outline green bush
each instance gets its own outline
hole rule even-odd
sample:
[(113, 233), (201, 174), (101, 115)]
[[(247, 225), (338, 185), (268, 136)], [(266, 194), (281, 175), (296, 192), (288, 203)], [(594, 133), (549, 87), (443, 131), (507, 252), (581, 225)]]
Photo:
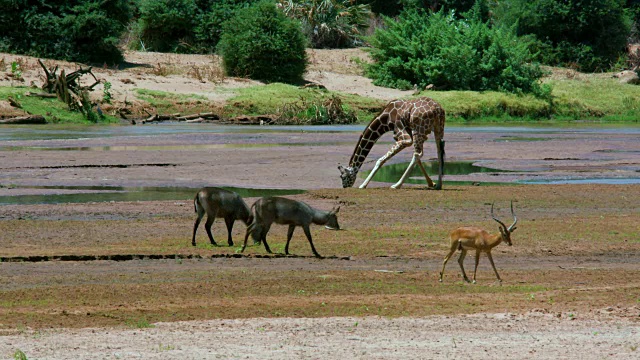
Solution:
[(140, 9), (141, 37), (146, 49), (155, 51), (166, 52), (185, 52), (189, 44), (193, 43), (194, 36), (193, 29), (196, 23), (195, 20), (198, 9), (195, 0), (142, 0)]
[(23, 0), (19, 1), (1, 0), (0, 5), (0, 51), (42, 57), (82, 62), (113, 63), (120, 62), (123, 58), (121, 51), (117, 46), (120, 38), (131, 18), (131, 11), (128, 0), (83, 0), (67, 1), (53, 0), (29, 1)]
[(498, 24), (516, 24), (518, 34), (522, 35), (533, 34), (538, 40), (534, 49), (540, 51), (540, 60), (547, 65), (572, 67), (584, 71), (597, 71), (608, 70), (623, 55), (631, 27), (631, 19), (625, 8), (625, 0), (584, 0), (580, 1), (542, 0), (536, 1), (514, 0), (507, 2), (501, 2), (495, 9), (495, 19)]
[(233, 17), (237, 11), (248, 7), (260, 0), (135, 0), (140, 2), (140, 19), (130, 30), (131, 38), (138, 39), (142, 42), (136, 41), (130, 44), (133, 49), (190, 53), (213, 53), (220, 39), (224, 22)]
[(225, 70), (228, 75), (247, 77), (268, 82), (296, 82), (301, 80), (306, 67), (307, 61), (305, 49), (305, 39), (298, 22), (289, 18), (270, 1), (262, 1), (248, 8), (239, 11), (235, 17), (224, 24), (222, 37), (218, 45), (219, 52), (222, 57)]
[(197, 16), (196, 25), (194, 28), (195, 41), (193, 51), (200, 53), (214, 53), (222, 34), (222, 25), (225, 21), (234, 17), (237, 12), (250, 6), (259, 0), (202, 0), (198, 2), (200, 10)]
[(513, 27), (492, 27), (480, 20), (479, 11), (472, 11), (467, 19), (459, 20), (451, 13), (447, 15), (442, 11), (430, 14), (420, 10), (410, 10), (405, 12), (396, 20), (386, 18), (386, 29), (378, 29), (370, 40), (372, 46), (371, 56), (374, 61), (367, 69), (368, 75), (373, 78), (376, 85), (408, 89), (414, 86), (422, 88), (432, 84), (438, 89), (475, 90), (496, 90), (517, 93), (531, 93), (543, 95), (543, 91), (538, 82), (543, 74), (539, 66), (530, 63), (531, 56), (526, 39), (516, 37)]

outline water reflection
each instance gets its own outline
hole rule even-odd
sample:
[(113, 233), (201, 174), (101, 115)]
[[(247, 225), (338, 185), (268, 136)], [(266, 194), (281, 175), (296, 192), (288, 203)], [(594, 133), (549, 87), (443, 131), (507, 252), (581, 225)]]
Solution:
[[(445, 166), (444, 171), (445, 175), (468, 175), (474, 173), (487, 173), (508, 172), (508, 171), (473, 165), (473, 162), (445, 162)], [(405, 171), (409, 163), (399, 163), (395, 164), (385, 165), (379, 169), (373, 179), (375, 181), (393, 183), (397, 182)], [(419, 167), (415, 166), (411, 173), (409, 178), (404, 182), (416, 184), (427, 184)], [(432, 179), (436, 180), (438, 172), (438, 164), (436, 160), (431, 162), (423, 162), (428, 174)], [(362, 176), (366, 177), (371, 171), (365, 171)]]

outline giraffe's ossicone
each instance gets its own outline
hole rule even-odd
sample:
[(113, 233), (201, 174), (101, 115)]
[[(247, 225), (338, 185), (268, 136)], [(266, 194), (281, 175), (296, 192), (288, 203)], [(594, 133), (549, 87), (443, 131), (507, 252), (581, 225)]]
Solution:
[[(374, 118), (365, 129), (360, 137), (347, 167), (337, 166), (341, 174), (342, 184), (344, 188), (353, 186), (362, 165), (373, 146), (381, 136), (392, 130), (395, 143), (388, 152), (377, 161), (373, 169), (360, 187), (365, 188), (378, 170), (386, 161), (405, 148), (413, 145), (414, 153), (411, 162), (398, 182), (390, 187), (395, 188), (400, 188), (417, 163), (426, 180), (429, 187), (441, 190), (444, 167), (444, 139), (445, 111), (435, 100), (426, 97), (409, 100), (395, 100), (388, 103), (378, 116)], [(439, 167), (438, 181), (435, 185), (428, 175), (421, 160), (423, 153), (423, 143), (432, 131), (435, 137)]]

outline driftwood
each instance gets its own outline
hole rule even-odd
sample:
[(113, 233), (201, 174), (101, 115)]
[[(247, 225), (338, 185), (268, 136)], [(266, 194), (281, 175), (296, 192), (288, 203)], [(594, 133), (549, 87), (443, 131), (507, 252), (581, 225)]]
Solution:
[[(95, 86), (101, 83), (92, 72), (92, 66), (85, 69), (81, 68), (68, 74), (62, 69), (58, 75), (58, 66), (48, 69), (39, 58), (38, 61), (45, 73), (45, 81), (41, 88), (48, 93), (55, 93), (57, 97), (68, 105), (71, 110), (78, 110), (82, 112), (86, 115), (91, 111), (91, 105), (89, 101), (88, 92), (93, 90)], [(95, 81), (91, 86), (80, 86), (79, 79), (86, 74), (91, 75)]]
[(54, 98), (58, 96), (55, 94), (42, 92), (38, 93), (31, 92), (27, 92), (26, 91), (25, 96), (32, 97), (50, 98)]
[(200, 113), (181, 116), (178, 114), (149, 114), (149, 117), (140, 121), (141, 124), (152, 123), (166, 121), (175, 121), (189, 123), (206, 123), (225, 124), (248, 125), (266, 125), (272, 123), (277, 115), (239, 116), (230, 118), (222, 118), (217, 114), (210, 112), (206, 112), (204, 113)]
[(30, 115), (26, 116), (23, 116), (5, 119), (0, 119), (0, 124), (46, 124), (46, 119), (41, 115)]

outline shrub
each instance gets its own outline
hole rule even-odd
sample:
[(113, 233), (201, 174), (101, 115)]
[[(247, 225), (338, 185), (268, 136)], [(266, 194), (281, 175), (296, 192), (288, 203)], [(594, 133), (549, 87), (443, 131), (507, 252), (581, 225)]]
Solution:
[(194, 29), (195, 41), (193, 51), (201, 53), (211, 53), (215, 52), (216, 47), (221, 38), (223, 25), (225, 21), (234, 17), (237, 12), (250, 6), (259, 0), (202, 0), (198, 2), (199, 6), (199, 11)]
[(507, 24), (516, 24), (518, 34), (523, 35), (530, 34), (535, 35), (538, 40), (535, 49), (540, 50), (540, 60), (547, 65), (570, 66), (585, 71), (607, 70), (617, 61), (624, 51), (631, 27), (631, 20), (624, 8), (625, 0), (595, 0), (573, 1), (547, 0), (533, 1), (516, 0), (508, 2), (502, 2), (495, 9), (496, 23)]
[(223, 65), (227, 74), (233, 76), (244, 76), (254, 79), (269, 82), (296, 82), (301, 80), (306, 67), (307, 61), (305, 49), (305, 40), (298, 22), (289, 18), (270, 1), (262, 1), (248, 8), (239, 11), (235, 17), (225, 23), (222, 36), (218, 46), (219, 52), (223, 59)]
[(101, 1), (83, 0), (68, 1), (44, 0), (35, 2), (25, 1), (6, 1), (2, 1), (0, 16), (0, 51), (81, 62), (116, 63), (123, 59), (122, 53), (117, 46), (119, 39), (131, 17), (131, 11), (128, 0), (105, 0)]
[(193, 29), (195, 25), (195, 18), (198, 11), (195, 0), (142, 0), (140, 10), (141, 38), (145, 44), (145, 48), (155, 51), (165, 52), (170, 51), (185, 52), (188, 44), (193, 42)]
[(513, 28), (503, 27), (492, 27), (480, 20), (479, 11), (471, 11), (469, 19), (457, 20), (453, 13), (446, 14), (442, 11), (430, 14), (420, 10), (410, 10), (405, 12), (396, 20), (386, 18), (387, 29), (378, 29), (370, 41), (372, 46), (371, 56), (374, 61), (367, 69), (368, 75), (373, 78), (376, 85), (408, 89), (415, 85), (420, 88), (432, 84), (438, 89), (477, 90), (497, 90), (518, 93), (530, 93), (543, 94), (538, 81), (543, 74), (538, 65), (530, 64), (531, 55), (528, 49), (528, 40), (516, 36)]
[(312, 47), (317, 48), (341, 48), (354, 46), (358, 43), (361, 33), (368, 25), (368, 20), (371, 14), (370, 7), (366, 5), (355, 5), (352, 0), (315, 0), (311, 1), (301, 0), (280, 0), (277, 5), (289, 16), (301, 21), (305, 33)]

